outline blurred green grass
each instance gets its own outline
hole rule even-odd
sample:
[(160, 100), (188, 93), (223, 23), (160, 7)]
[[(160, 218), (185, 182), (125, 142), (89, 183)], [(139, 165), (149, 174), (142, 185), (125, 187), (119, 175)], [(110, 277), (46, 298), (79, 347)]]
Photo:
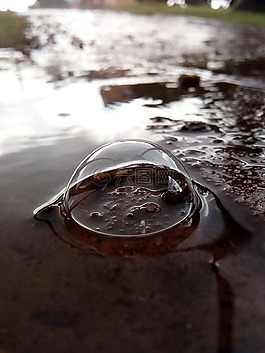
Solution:
[(25, 35), (28, 25), (26, 18), (18, 15), (12, 12), (6, 11), (8, 12), (0, 12), (0, 47), (4, 48), (11, 47), (15, 48), (19, 50), (23, 48), (26, 43), (26, 37)]
[(237, 23), (254, 25), (265, 26), (265, 13), (257, 13), (246, 11), (242, 11), (231, 9), (221, 9), (215, 10), (207, 6), (189, 6), (186, 8), (182, 8), (176, 5), (171, 7), (167, 6), (166, 1), (165, 3), (151, 2), (143, 2), (130, 5), (118, 6), (117, 5), (110, 7), (110, 9), (117, 10), (122, 10), (140, 14), (154, 14), (159, 13), (173, 15), (193, 16), (219, 20), (233, 23)]

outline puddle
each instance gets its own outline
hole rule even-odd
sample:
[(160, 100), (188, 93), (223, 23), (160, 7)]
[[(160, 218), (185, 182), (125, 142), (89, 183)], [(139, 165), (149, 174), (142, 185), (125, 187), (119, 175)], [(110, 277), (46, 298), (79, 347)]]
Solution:
[[(3, 323), (0, 327), (0, 352), (54, 351), (149, 352), (209, 352), (264, 353), (264, 260), (265, 252), (264, 233), (264, 172), (265, 168), (264, 135), (265, 94), (262, 61), (264, 30), (251, 27), (235, 26), (207, 20), (166, 16), (143, 16), (94, 10), (90, 11), (33, 11), (30, 15), (33, 35), (39, 37), (38, 45), (27, 59), (17, 52), (5, 50), (0, 52), (1, 119), (0, 153), (1, 217), (0, 221), (1, 267), (0, 281), (4, 284), (1, 297)], [(111, 175), (112, 183), (100, 185), (91, 182), (86, 156), (101, 146), (123, 138), (147, 140), (165, 147), (180, 162), (159, 183), (152, 177), (160, 174), (163, 161), (150, 170), (150, 165), (144, 165), (144, 180), (152, 176), (150, 185), (133, 178), (139, 171), (139, 164), (130, 165), (135, 145), (125, 153), (125, 149), (118, 149), (120, 159), (103, 165), (99, 181)], [(46, 223), (33, 219), (33, 210), (65, 188), (70, 179), (62, 207), (62, 193), (53, 198), (54, 206), (39, 214)], [(95, 192), (82, 199), (81, 187), (91, 189)], [(183, 25), (190, 30), (183, 33)], [(255, 58), (260, 64), (254, 68)], [(229, 62), (234, 55), (237, 60)]]

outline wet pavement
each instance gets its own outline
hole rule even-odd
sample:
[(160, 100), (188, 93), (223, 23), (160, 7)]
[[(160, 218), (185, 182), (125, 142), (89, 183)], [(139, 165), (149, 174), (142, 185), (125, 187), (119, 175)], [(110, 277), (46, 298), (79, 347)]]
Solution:
[[(90, 11), (54, 11), (30, 12), (31, 34), (36, 40), (29, 56), (7, 49), (0, 50), (0, 129), (0, 177), (1, 193), (0, 240), (1, 244), (0, 265), (0, 352), (74, 352), (78, 351), (103, 352), (231, 352), (242, 353), (263, 352), (265, 316), (264, 257), (265, 164), (264, 145), (265, 104), (264, 77), (265, 28), (234, 25), (210, 20), (158, 15), (144, 16), (96, 10)], [(58, 237), (47, 223), (34, 220), (33, 210), (65, 187), (74, 169), (95, 147), (121, 138), (141, 138), (160, 143), (182, 161), (194, 180), (208, 188), (216, 203), (203, 208), (195, 232), (179, 245), (167, 237), (145, 241), (143, 249), (153, 242), (159, 251), (121, 252), (115, 250), (125, 246), (124, 241), (111, 243), (103, 257)]]

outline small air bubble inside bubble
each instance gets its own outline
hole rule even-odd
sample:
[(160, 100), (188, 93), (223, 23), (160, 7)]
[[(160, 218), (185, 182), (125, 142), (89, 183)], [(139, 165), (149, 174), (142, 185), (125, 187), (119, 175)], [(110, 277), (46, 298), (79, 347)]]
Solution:
[(99, 217), (103, 217), (103, 215), (99, 212), (91, 212), (90, 215), (90, 217), (96, 217), (94, 218)]

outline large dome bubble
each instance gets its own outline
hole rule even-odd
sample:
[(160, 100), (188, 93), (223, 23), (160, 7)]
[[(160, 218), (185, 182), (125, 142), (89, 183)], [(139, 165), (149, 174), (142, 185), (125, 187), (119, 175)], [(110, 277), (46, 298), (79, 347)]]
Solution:
[(115, 236), (141, 236), (159, 232), (180, 224), (188, 223), (198, 205), (198, 200), (189, 175), (179, 160), (167, 150), (157, 144), (143, 140), (120, 140), (105, 145), (88, 155), (78, 166), (71, 177), (62, 197), (61, 212), (64, 217), (85, 229), (98, 233)]

